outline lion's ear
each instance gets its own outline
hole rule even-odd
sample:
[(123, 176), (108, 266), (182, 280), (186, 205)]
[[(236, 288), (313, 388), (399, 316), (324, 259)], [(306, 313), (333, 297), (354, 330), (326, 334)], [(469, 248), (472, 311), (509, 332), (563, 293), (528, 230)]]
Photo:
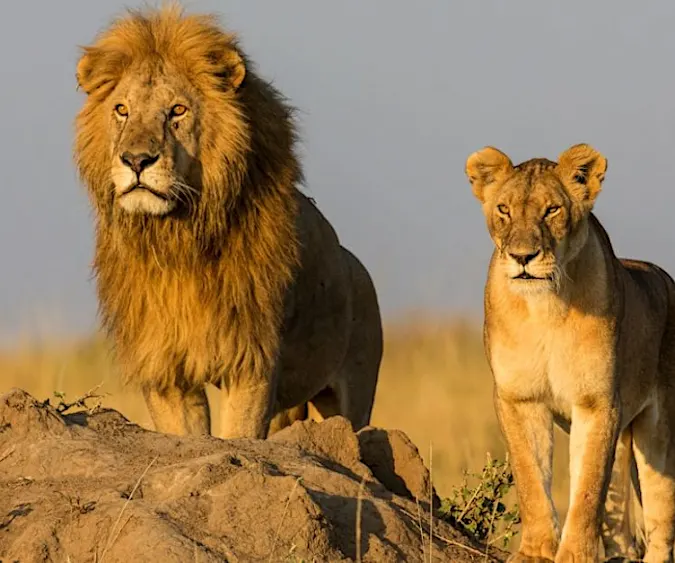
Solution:
[(85, 48), (84, 53), (78, 61), (76, 69), (76, 77), (79, 89), (82, 89), (85, 93), (89, 94), (91, 89), (91, 77), (95, 67), (96, 52)]
[(83, 54), (77, 63), (76, 72), (76, 77), (79, 88), (89, 95), (95, 92), (100, 91), (103, 87), (107, 91), (116, 85), (120, 78), (127, 62), (127, 56), (123, 53), (106, 51), (93, 47), (83, 47)]
[(495, 184), (506, 178), (513, 170), (513, 164), (507, 155), (495, 148), (491, 147), (486, 147), (470, 155), (466, 161), (465, 172), (471, 184), (474, 195), (481, 202), (485, 202), (485, 189), (490, 186)]
[(217, 70), (216, 74), (223, 82), (226, 87), (237, 91), (243, 82), (246, 75), (246, 64), (243, 57), (236, 47), (229, 45), (222, 50), (211, 53), (210, 57)]
[(573, 196), (582, 201), (593, 203), (601, 190), (607, 169), (607, 160), (603, 155), (587, 144), (578, 144), (569, 148), (559, 156), (557, 168), (561, 179), (568, 188)]

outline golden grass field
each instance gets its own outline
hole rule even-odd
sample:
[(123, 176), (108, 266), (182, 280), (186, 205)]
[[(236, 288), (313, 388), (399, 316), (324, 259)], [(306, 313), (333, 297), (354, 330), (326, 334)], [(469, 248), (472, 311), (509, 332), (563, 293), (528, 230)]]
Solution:
[[(453, 488), (461, 483), (464, 471), (481, 472), (487, 452), (502, 460), (504, 456), (504, 447), (492, 405), (492, 381), (483, 351), (481, 328), (476, 322), (422, 316), (388, 323), (385, 328), (385, 349), (372, 421), (373, 425), (404, 430), (418, 447), (428, 465), (431, 445), (433, 478), (440, 496), (448, 496)], [(107, 346), (102, 338), (94, 338), (87, 342), (47, 341), (41, 344), (23, 345), (12, 350), (0, 352), (0, 393), (12, 387), (21, 387), (40, 399), (52, 397), (55, 391), (66, 393), (66, 399), (74, 400), (98, 384), (103, 384), (99, 391), (109, 393), (103, 404), (118, 410), (131, 420), (145, 427), (152, 428), (147, 410), (139, 393), (121, 387)], [(556, 449), (554, 461), (554, 498), (562, 518), (568, 504), (567, 437), (556, 431)], [(216, 388), (208, 390), (213, 406), (219, 400)], [(218, 417), (213, 418), (217, 430)]]

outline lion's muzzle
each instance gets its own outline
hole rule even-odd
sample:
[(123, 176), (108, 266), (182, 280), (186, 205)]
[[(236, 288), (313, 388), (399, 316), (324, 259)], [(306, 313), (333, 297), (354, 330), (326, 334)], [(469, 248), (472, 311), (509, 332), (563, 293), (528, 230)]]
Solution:
[(128, 167), (136, 174), (139, 179), (142, 172), (147, 168), (157, 162), (159, 155), (151, 155), (147, 153), (139, 153), (135, 154), (125, 150), (120, 156), (120, 159), (124, 165)]

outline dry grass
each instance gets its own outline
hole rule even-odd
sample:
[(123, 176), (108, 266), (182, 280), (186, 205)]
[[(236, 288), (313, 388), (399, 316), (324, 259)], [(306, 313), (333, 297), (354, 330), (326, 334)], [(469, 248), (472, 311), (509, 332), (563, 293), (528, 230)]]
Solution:
[[(390, 323), (385, 330), (385, 352), (372, 422), (377, 426), (403, 429), (418, 446), (425, 459), (432, 443), (434, 482), (441, 496), (447, 496), (454, 486), (460, 485), (464, 469), (479, 472), (484, 465), (486, 451), (503, 460), (505, 451), (492, 406), (492, 382), (484, 356), (480, 326), (476, 323), (458, 320), (422, 317)], [(116, 409), (138, 424), (151, 428), (149, 415), (139, 394), (121, 387), (106, 345), (100, 337), (88, 342), (48, 342), (37, 345), (24, 345), (14, 350), (0, 352), (0, 393), (12, 387), (21, 387), (40, 399), (51, 397), (55, 391), (64, 392), (66, 402), (81, 395), (102, 382), (101, 393), (109, 393), (102, 404)], [(554, 498), (559, 509), (564, 513), (568, 503), (567, 454), (567, 438), (557, 432), (554, 466)], [(214, 388), (209, 390), (209, 398), (215, 406), (220, 399)], [(214, 425), (218, 425), (219, 417), (214, 415)]]

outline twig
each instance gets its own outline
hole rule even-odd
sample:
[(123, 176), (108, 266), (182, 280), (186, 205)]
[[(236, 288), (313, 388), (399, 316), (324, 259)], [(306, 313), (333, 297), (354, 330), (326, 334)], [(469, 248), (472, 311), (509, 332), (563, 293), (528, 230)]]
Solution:
[[(100, 395), (96, 393), (103, 383), (100, 383), (88, 391), (81, 397), (70, 403), (65, 402), (63, 399), (64, 395), (57, 395), (61, 401), (55, 407), (56, 411), (62, 415), (73, 408), (77, 407), (86, 410), (91, 414), (100, 408), (102, 399), (109, 395), (108, 393), (102, 394)], [(99, 401), (90, 408), (86, 403), (86, 402), (95, 399)]]
[(485, 547), (485, 560), (487, 561), (489, 556), (488, 554), (493, 530), (494, 522), (496, 515), (497, 508), (499, 505), (499, 501), (494, 502), (494, 503), (490, 521)]
[[(463, 549), (476, 555), (483, 557), (484, 553), (476, 549), (470, 547), (459, 542), (446, 538), (442, 536), (437, 533), (433, 533), (434, 537), (442, 541), (448, 545)], [(415, 516), (404, 508), (399, 508), (400, 511), (405, 514), (414, 520)]]
[[(113, 533), (120, 521), (123, 514), (143, 479), (152, 465), (155, 463), (159, 456), (157, 455), (151, 461), (142, 473), (133, 488), (129, 496), (123, 506), (112, 528), (105, 546), (100, 558), (99, 563), (102, 563), (107, 552), (119, 535), (124, 527), (122, 525), (113, 539)], [(129, 521), (128, 519), (124, 526)]]
[(294, 485), (290, 492), (286, 502), (282, 516), (275, 534), (273, 545), (267, 562), (272, 563), (274, 554), (277, 544), (281, 529), (291, 500), (296, 489), (298, 485), (302, 479), (302, 477), (297, 477), (295, 481)]
[(16, 447), (12, 446), (6, 450), (0, 456), (0, 462), (4, 461), (5, 460), (11, 456), (15, 451)]
[(356, 559), (357, 563), (361, 563), (362, 560), (361, 555), (361, 529), (362, 507), (362, 500), (363, 502), (362, 494), (365, 482), (365, 473), (362, 477), (358, 492), (357, 500), (356, 521)]
[(432, 443), (430, 440), (429, 447), (429, 467), (430, 489), (430, 498), (429, 507), (430, 511), (429, 518), (429, 526), (430, 530), (429, 534), (430, 538), (429, 549), (429, 562), (433, 563), (433, 494), (433, 450)]
[(484, 554), (478, 550), (470, 547), (461, 543), (444, 537), (437, 534), (434, 536), (439, 539), (445, 543), (465, 550), (475, 554), (479, 556), (483, 556)]
[(475, 488), (472, 495), (465, 505), (464, 508), (460, 514), (460, 516), (456, 519), (457, 523), (461, 523), (464, 517), (473, 503), (477, 497), (481, 489), (482, 485), (485, 480), (486, 469), (484, 468), (482, 473), (481, 480)]
[(420, 533), (423, 561), (424, 562), (426, 558), (425, 555), (425, 547), (424, 536), (422, 516), (421, 506), (419, 500), (419, 498), (415, 497), (416, 502), (417, 506), (418, 516), (417, 514), (418, 520), (418, 526)]

